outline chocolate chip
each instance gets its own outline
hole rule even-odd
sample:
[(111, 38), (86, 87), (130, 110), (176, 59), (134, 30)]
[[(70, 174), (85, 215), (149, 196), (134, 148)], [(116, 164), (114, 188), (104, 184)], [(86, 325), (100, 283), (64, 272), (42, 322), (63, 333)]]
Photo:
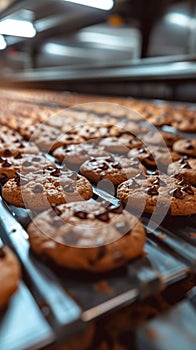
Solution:
[(0, 163), (3, 163), (5, 159), (5, 158), (0, 157)]
[(27, 184), (29, 182), (25, 177), (25, 176), (17, 172), (16, 173), (15, 181), (17, 185), (17, 186), (21, 186)]
[(183, 185), (187, 185), (188, 184), (187, 181), (186, 181), (182, 178), (178, 183), (178, 185), (183, 186)]
[(52, 166), (48, 166), (46, 169), (50, 171), (54, 170), (53, 169), (53, 167)]
[(30, 167), (32, 164), (32, 163), (26, 160), (26, 162), (25, 160), (22, 164), (22, 166), (26, 167)]
[(18, 148), (25, 148), (24, 144), (22, 143), (21, 142), (18, 146)]
[(41, 184), (37, 184), (33, 187), (32, 192), (37, 193), (42, 193), (43, 191), (43, 186)]
[(104, 162), (97, 167), (102, 170), (107, 170), (109, 168), (107, 164), (107, 163)]
[(174, 189), (169, 191), (169, 195), (178, 199), (183, 199), (184, 198), (184, 194), (183, 193), (180, 189), (181, 188), (176, 188)]
[(186, 168), (187, 169), (191, 169), (191, 167), (189, 163), (188, 162), (184, 162), (180, 167), (182, 169)]
[(5, 159), (2, 164), (2, 167), (8, 167), (12, 166), (12, 163), (6, 159)]
[(3, 153), (4, 156), (7, 157), (12, 155), (12, 153), (9, 149), (5, 149)]
[(61, 174), (61, 173), (60, 169), (57, 168), (51, 172), (50, 175), (55, 177), (59, 177)]
[(126, 222), (119, 222), (115, 224), (115, 226), (117, 230), (121, 235), (125, 235), (130, 233), (130, 225)]
[(108, 211), (116, 214), (121, 214), (123, 212), (123, 208), (122, 204), (117, 205), (119, 206), (111, 205), (106, 209), (110, 210)]
[(188, 150), (193, 150), (194, 148), (192, 144), (188, 144), (184, 147)]
[(156, 177), (156, 181), (155, 179), (152, 184), (155, 185), (161, 186), (165, 187), (166, 185), (166, 183), (158, 177)]
[(145, 193), (147, 193), (147, 194), (152, 196), (160, 194), (159, 193), (156, 187), (157, 186), (150, 186), (152, 187), (148, 187), (145, 189)]
[(137, 188), (141, 186), (136, 182), (134, 178), (132, 179), (130, 179), (129, 182), (128, 187), (129, 189), (133, 188)]
[(144, 158), (150, 161), (155, 161), (153, 155), (151, 154), (149, 154)]
[(13, 157), (16, 159), (20, 159), (24, 157), (22, 155), (20, 151), (19, 153), (16, 153), (18, 154)]
[(114, 162), (112, 165), (113, 168), (121, 170), (119, 169), (122, 169), (122, 167), (119, 162)]
[(83, 219), (87, 219), (87, 217), (88, 213), (85, 211), (79, 210), (81, 211), (76, 211), (74, 212), (74, 216), (79, 218), (83, 220)]
[(142, 173), (144, 172), (141, 172), (135, 176), (135, 179), (146, 179), (146, 176)]
[(185, 185), (185, 186), (181, 188), (181, 190), (189, 194), (190, 195), (194, 195), (194, 192), (189, 184)]
[(111, 155), (106, 158), (104, 159), (108, 162), (114, 162), (115, 160), (115, 158)]
[(96, 162), (96, 159), (94, 157), (90, 157), (89, 160), (89, 162)]
[(4, 247), (0, 248), (0, 259), (4, 259), (6, 256), (6, 254), (3, 248)]
[(98, 212), (94, 214), (96, 215), (94, 215), (96, 219), (97, 219), (104, 222), (109, 222), (110, 220), (110, 219), (109, 215), (107, 211), (103, 212)]
[(184, 164), (186, 159), (189, 157), (186, 156), (184, 156), (182, 157), (177, 161), (181, 164)]
[(76, 191), (74, 190), (76, 190), (74, 185), (72, 183), (68, 185), (65, 185), (63, 188), (63, 189), (65, 192), (72, 193)]
[(32, 160), (34, 162), (40, 162), (41, 160), (41, 158), (39, 157), (33, 157)]
[(79, 177), (78, 176), (77, 172), (73, 172), (69, 174), (68, 173), (67, 177), (70, 178), (75, 181), (78, 180)]
[(57, 204), (52, 203), (51, 205), (52, 209), (54, 210), (50, 213), (53, 214), (53, 211), (54, 211), (57, 216), (59, 216), (63, 213), (62, 212), (56, 205)]

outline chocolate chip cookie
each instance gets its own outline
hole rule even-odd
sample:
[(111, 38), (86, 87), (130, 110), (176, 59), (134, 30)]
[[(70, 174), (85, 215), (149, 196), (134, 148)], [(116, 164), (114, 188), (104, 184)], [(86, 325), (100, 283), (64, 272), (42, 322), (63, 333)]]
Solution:
[(125, 203), (138, 210), (143, 210), (149, 213), (153, 213), (155, 209), (166, 210), (172, 215), (187, 215), (196, 214), (196, 189), (190, 185), (181, 180), (163, 175), (156, 176), (148, 176), (141, 178), (136, 177), (125, 182), (120, 185), (117, 190), (117, 197)]
[(18, 207), (29, 208), (35, 210), (41, 210), (48, 209), (53, 204), (60, 204), (73, 201), (88, 200), (92, 195), (92, 187), (87, 179), (73, 171), (66, 171), (56, 168), (52, 170), (41, 170), (31, 173), (25, 175), (17, 173), (16, 177), (7, 181), (2, 190), (2, 196), (7, 202)]
[(109, 155), (111, 156), (103, 157), (92, 158), (88, 160), (81, 165), (80, 170), (81, 174), (88, 178), (88, 179), (94, 183), (98, 183), (101, 180), (108, 180), (115, 185), (117, 185), (126, 180), (134, 176), (143, 170), (142, 166), (137, 159), (133, 160), (124, 157)]
[(91, 157), (96, 157), (107, 156), (110, 154), (106, 151), (105, 151), (103, 146), (100, 146), (95, 143), (85, 143), (87, 142), (75, 145), (65, 145), (58, 148), (53, 152), (54, 157), (56, 157), (61, 163), (63, 162), (67, 164), (68, 164), (68, 168), (70, 165), (71, 167), (76, 165), (76, 166), (80, 165), (90, 158)]
[(2, 157), (0, 157), (0, 181), (6, 181), (11, 178), (15, 177), (15, 175), (17, 172), (24, 175), (28, 173), (33, 172), (40, 170), (52, 170), (56, 167), (54, 163), (48, 159), (43, 155), (41, 155), (23, 154), (19, 152), (18, 154), (13, 157), (6, 158)]
[(168, 132), (162, 131), (158, 131), (150, 130), (147, 134), (142, 137), (141, 138), (145, 146), (152, 145), (150, 144), (155, 145), (160, 147), (164, 147), (165, 145), (169, 147), (172, 147), (173, 143), (182, 138), (181, 136)]
[(183, 178), (184, 180), (188, 182), (194, 186), (196, 185), (196, 158), (192, 158), (182, 157), (180, 160), (172, 163), (168, 166), (168, 170), (167, 171), (169, 175), (174, 175), (179, 178)]
[(184, 139), (182, 140), (176, 141), (173, 145), (173, 150), (183, 155), (186, 155), (190, 157), (196, 157), (196, 139)]
[(20, 266), (18, 261), (16, 257), (8, 247), (4, 246), (0, 248), (0, 297), (0, 308), (1, 308), (5, 307), (8, 303), (11, 297), (14, 293), (17, 290), (20, 277)]
[(67, 268), (97, 272), (104, 272), (124, 265), (131, 259), (143, 253), (143, 248), (145, 241), (145, 232), (143, 227), (136, 217), (129, 213), (122, 210), (122, 205), (114, 206), (108, 203), (88, 202), (76, 202), (59, 206), (44, 212), (37, 216), (29, 226), (28, 231), (31, 248), (38, 254), (47, 256), (52, 259), (55, 263)]
[(134, 136), (129, 133), (126, 133), (122, 134), (118, 137), (112, 136), (114, 137), (108, 137), (101, 140), (99, 144), (107, 151), (113, 153), (127, 153), (130, 149), (138, 147), (142, 145), (142, 143), (138, 138)]

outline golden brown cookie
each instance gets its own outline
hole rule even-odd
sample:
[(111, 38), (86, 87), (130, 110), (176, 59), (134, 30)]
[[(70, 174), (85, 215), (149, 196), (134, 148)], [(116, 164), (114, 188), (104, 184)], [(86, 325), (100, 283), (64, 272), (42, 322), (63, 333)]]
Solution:
[(173, 150), (183, 155), (186, 155), (190, 157), (196, 157), (196, 139), (181, 139), (183, 140), (176, 141), (173, 145)]
[(100, 146), (104, 147), (105, 150), (112, 153), (126, 153), (131, 149), (138, 147), (142, 145), (142, 143), (138, 138), (134, 136), (129, 133), (124, 133), (117, 137), (113, 136), (114, 137), (108, 137), (101, 140), (99, 144)]
[(167, 171), (169, 175), (174, 175), (179, 178), (182, 178), (189, 183), (195, 186), (196, 184), (196, 158), (190, 158), (182, 157), (180, 160), (172, 163), (168, 166), (168, 170)]
[(35, 210), (41, 210), (48, 209), (53, 204), (60, 204), (73, 201), (86, 200), (92, 196), (92, 187), (87, 179), (73, 171), (64, 171), (57, 168), (51, 171), (42, 170), (24, 175), (17, 173), (16, 177), (7, 181), (2, 190), (2, 196), (7, 202), (18, 207), (29, 208)]
[(107, 203), (89, 202), (77, 202), (62, 205), (44, 212), (37, 216), (29, 226), (28, 231), (31, 248), (38, 254), (47, 256), (53, 260), (58, 265), (68, 268), (80, 270), (86, 270), (94, 272), (102, 272), (114, 269), (126, 264), (129, 260), (139, 255), (143, 254), (143, 248), (145, 241), (145, 232), (143, 227), (139, 220), (131, 214), (122, 210), (121, 206), (116, 207)]
[(103, 157), (91, 158), (81, 165), (80, 170), (81, 174), (88, 178), (91, 182), (97, 183), (101, 180), (108, 180), (115, 185), (117, 185), (124, 181), (125, 181), (129, 178), (134, 176), (143, 170), (142, 166), (137, 159), (135, 160), (131, 160), (127, 158), (118, 156), (110, 155), (111, 156)]
[(0, 181), (6, 181), (11, 178), (15, 177), (16, 173), (24, 174), (24, 175), (28, 173), (33, 172), (40, 170), (51, 170), (56, 167), (54, 163), (48, 159), (43, 155), (38, 155), (26, 154), (18, 153), (16, 156), (7, 158), (1, 157), (0, 158)]
[(145, 212), (152, 213), (154, 212), (156, 208), (164, 211), (168, 209), (169, 213), (176, 216), (183, 215), (189, 215), (196, 214), (196, 189), (190, 185), (186, 184), (181, 180), (164, 175), (158, 175), (157, 177), (153, 176), (145, 176), (138, 178), (136, 177), (125, 182), (120, 185), (117, 190), (117, 197), (125, 203), (127, 203), (131, 206), (138, 210), (144, 210)]
[(16, 257), (8, 247), (4, 246), (0, 248), (0, 308), (1, 308), (5, 307), (16, 290), (17, 290), (20, 277), (20, 266), (18, 261)]

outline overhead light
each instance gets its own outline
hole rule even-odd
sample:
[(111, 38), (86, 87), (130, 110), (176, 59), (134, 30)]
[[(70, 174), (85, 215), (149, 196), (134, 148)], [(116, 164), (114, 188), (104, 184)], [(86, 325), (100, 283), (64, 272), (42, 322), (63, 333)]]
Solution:
[(166, 19), (169, 23), (185, 27), (189, 27), (191, 23), (191, 19), (187, 15), (180, 13), (171, 13), (166, 15)]
[(20, 37), (32, 38), (36, 35), (36, 31), (32, 23), (28, 21), (19, 20), (11, 19), (7, 19), (0, 21), (0, 34), (15, 36)]
[(66, 1), (78, 4), (83, 5), (100, 9), (104, 10), (108, 10), (112, 9), (113, 5), (114, 5), (114, 1), (112, 0), (63, 0)]
[(4, 35), (0, 35), (0, 50), (4, 50), (7, 46), (7, 44), (3, 36)]

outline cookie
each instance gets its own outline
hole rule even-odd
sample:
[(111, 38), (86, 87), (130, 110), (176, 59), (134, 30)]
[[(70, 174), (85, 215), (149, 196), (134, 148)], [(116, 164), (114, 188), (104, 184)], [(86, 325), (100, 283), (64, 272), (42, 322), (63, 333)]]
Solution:
[(18, 153), (16, 156), (7, 158), (1, 157), (0, 158), (0, 181), (6, 181), (11, 178), (15, 177), (16, 173), (17, 172), (24, 175), (28, 173), (46, 169), (47, 170), (51, 170), (56, 167), (55, 164), (48, 159), (43, 155), (35, 155)]
[(35, 210), (41, 210), (48, 209), (53, 204), (60, 204), (73, 201), (86, 200), (93, 196), (92, 187), (87, 179), (73, 171), (63, 170), (57, 168), (51, 171), (42, 170), (24, 175), (17, 173), (16, 177), (7, 181), (2, 190), (2, 196), (8, 203), (20, 207), (29, 208)]
[(158, 168), (161, 172), (167, 170), (168, 165), (173, 161), (176, 161), (180, 159), (180, 155), (176, 152), (172, 151), (166, 147), (158, 147), (153, 145), (149, 145), (148, 147), (135, 148), (131, 150), (128, 154), (129, 159), (130, 158), (135, 157), (133, 158), (138, 158), (141, 163), (148, 169), (153, 170)]
[(101, 180), (108, 180), (115, 185), (117, 185), (124, 181), (125, 181), (129, 178), (134, 176), (143, 170), (143, 168), (138, 160), (131, 160), (127, 158), (123, 157), (110, 155), (111, 156), (103, 157), (92, 158), (83, 163), (80, 168), (80, 173), (86, 177), (94, 183), (98, 183)]
[(186, 155), (192, 157), (196, 157), (196, 139), (181, 139), (183, 140), (176, 141), (173, 145), (173, 150), (183, 155)]
[(5, 157), (15, 156), (19, 154), (25, 154), (23, 153), (32, 154), (37, 154), (39, 153), (39, 149), (37, 147), (34, 143), (35, 142), (20, 140), (15, 141), (17, 142), (12, 142), (10, 141), (6, 143), (1, 143), (0, 141), (0, 156)]
[(22, 136), (16, 131), (11, 128), (8, 127), (4, 125), (1, 125), (0, 128), (0, 143), (2, 143), (2, 144), (11, 142), (13, 143), (18, 141), (19, 143), (22, 139)]
[(21, 272), (20, 271), (20, 266), (18, 261), (16, 257), (8, 247), (4, 246), (0, 248), (0, 272), (1, 270), (0, 277), (0, 308), (1, 308), (5, 307), (8, 303), (12, 295), (14, 294), (18, 287)]
[(173, 144), (178, 140), (182, 138), (182, 137), (169, 132), (159, 131), (150, 130), (147, 134), (142, 137), (141, 138), (144, 144), (148, 147), (148, 145), (154, 145), (162, 147), (165, 147), (166, 144), (168, 147), (172, 147)]
[(39, 255), (43, 254), (51, 258), (57, 264), (67, 268), (97, 272), (101, 272), (108, 271), (126, 264), (131, 259), (139, 255), (143, 254), (143, 247), (145, 243), (145, 232), (143, 227), (139, 220), (131, 214), (122, 210), (121, 206), (116, 207), (108, 203), (88, 202), (77, 202), (75, 203), (70, 203), (56, 207), (55, 211), (52, 209), (44, 212), (37, 216), (29, 226), (28, 231), (31, 248)]
[(172, 126), (176, 129), (183, 132), (195, 133), (196, 131), (196, 111), (194, 110), (189, 109), (181, 107), (182, 108), (178, 108), (173, 115), (173, 119)]
[(94, 143), (82, 143), (80, 144), (65, 145), (58, 148), (53, 152), (53, 156), (57, 158), (61, 163), (64, 162), (65, 164), (69, 164), (68, 167), (76, 165), (76, 166), (80, 165), (90, 158), (91, 157), (96, 157), (107, 156), (110, 154), (103, 149), (105, 148)]
[(124, 133), (118, 137), (112, 136), (114, 137), (108, 137), (101, 140), (99, 144), (100, 146), (104, 147), (105, 150), (112, 153), (127, 153), (130, 149), (138, 147), (142, 145), (142, 142), (136, 137), (128, 133)]
[(195, 186), (196, 184), (196, 158), (190, 158), (182, 157), (180, 160), (172, 163), (168, 166), (168, 170), (167, 171), (169, 175), (174, 175), (179, 178), (182, 178), (189, 183)]
[(117, 197), (124, 202), (138, 210), (144, 210), (145, 212), (152, 213), (157, 209), (163, 210), (163, 213), (168, 207), (169, 214), (178, 216), (183, 215), (189, 215), (196, 214), (196, 189), (190, 185), (189, 185), (178, 179), (166, 176), (167, 175), (160, 175), (156, 177), (154, 176), (148, 176), (141, 178), (136, 177), (125, 182), (120, 185), (117, 190)]

